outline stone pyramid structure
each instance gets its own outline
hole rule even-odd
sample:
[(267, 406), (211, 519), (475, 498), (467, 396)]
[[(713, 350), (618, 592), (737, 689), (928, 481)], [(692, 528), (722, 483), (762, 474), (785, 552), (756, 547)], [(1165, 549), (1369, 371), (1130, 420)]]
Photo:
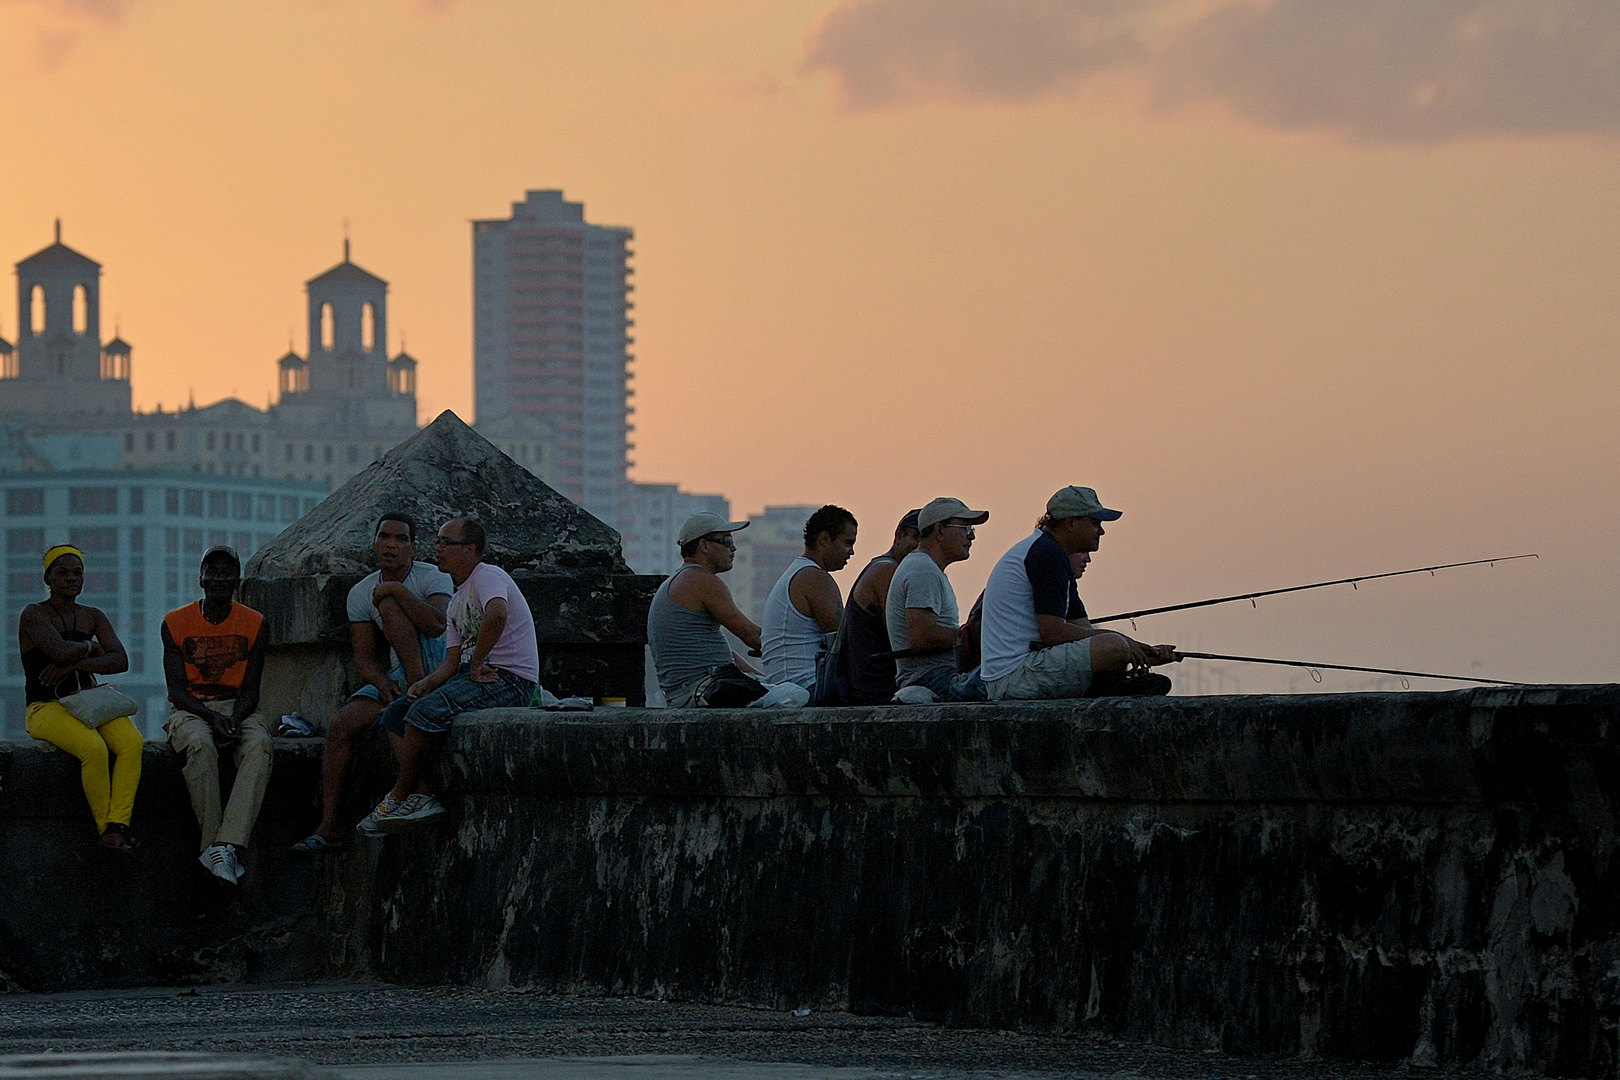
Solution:
[(433, 540), (441, 523), (455, 516), (471, 516), (483, 524), (489, 538), (484, 558), (509, 571), (552, 573), (591, 569), (628, 574), (616, 531), (541, 481), (447, 410), (422, 430), (344, 484), (250, 559), (243, 576), (262, 581), (328, 575), (363, 575), (375, 567), (370, 545), (379, 515), (391, 509), (411, 514), (417, 522), (417, 559), (434, 561)]

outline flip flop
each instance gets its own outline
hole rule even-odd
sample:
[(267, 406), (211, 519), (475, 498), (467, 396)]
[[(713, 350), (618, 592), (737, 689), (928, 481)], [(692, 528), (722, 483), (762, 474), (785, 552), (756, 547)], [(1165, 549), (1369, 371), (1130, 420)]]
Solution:
[(329, 840), (319, 834), (312, 834), (304, 839), (294, 844), (289, 848), (290, 852), (308, 854), (334, 853), (344, 850), (347, 845), (343, 842)]

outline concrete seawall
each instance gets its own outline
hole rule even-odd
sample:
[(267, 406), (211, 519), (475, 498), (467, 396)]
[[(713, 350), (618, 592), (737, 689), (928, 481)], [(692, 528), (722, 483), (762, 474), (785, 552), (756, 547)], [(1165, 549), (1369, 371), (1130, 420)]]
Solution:
[[(582, 715), (497, 711), (460, 719), (439, 765), (451, 825), (314, 861), (284, 852), (309, 827), (318, 744), (283, 743), (242, 892), (212, 883), (195, 864), (195, 834), (173, 756), (149, 746), (136, 826), (148, 846), (130, 863), (94, 850), (72, 760), (30, 744), (0, 743), (0, 978), (18, 989), (368, 975), (404, 982), (510, 986), (915, 1015), (955, 1024), (1105, 1029), (1129, 1038), (1245, 1053), (1486, 1064), (1554, 1074), (1615, 1074), (1620, 1013), (1620, 937), (1614, 875), (1620, 686), (1418, 694), (1182, 699), (752, 713), (615, 710)], [(369, 796), (382, 786), (381, 760), (371, 759), (356, 786)]]

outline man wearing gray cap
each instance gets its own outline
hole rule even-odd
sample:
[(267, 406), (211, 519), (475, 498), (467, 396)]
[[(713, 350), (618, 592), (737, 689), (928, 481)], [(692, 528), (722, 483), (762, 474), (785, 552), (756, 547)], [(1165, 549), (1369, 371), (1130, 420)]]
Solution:
[(1179, 660), (1172, 645), (1149, 646), (1113, 631), (1093, 629), (1078, 595), (1073, 557), (1097, 551), (1105, 522), (1117, 520), (1122, 512), (1103, 507), (1093, 489), (1069, 485), (1052, 496), (1034, 534), (1014, 545), (995, 565), (988, 580), (983, 601), (980, 671), (990, 700), (1028, 700), (1084, 697), (1105, 693), (1164, 694), (1170, 690), (1170, 680), (1143, 669)]
[(752, 651), (761, 648), (761, 629), (738, 608), (727, 585), (717, 576), (732, 569), (736, 545), (731, 533), (749, 526), (749, 521), (728, 521), (716, 513), (706, 512), (689, 516), (677, 536), (683, 563), (656, 591), (649, 610), (647, 633), (659, 682), (669, 707), (804, 705), (809, 693), (797, 685), (772, 686), (752, 676), (759, 674), (731, 650), (720, 628), (728, 629)]
[(988, 512), (971, 509), (955, 498), (935, 498), (918, 513), (919, 546), (903, 559), (890, 581), (885, 610), (890, 646), (895, 651), (908, 653), (897, 659), (895, 703), (922, 704), (938, 701), (984, 701), (985, 691), (977, 670), (957, 675), (953, 655), (959, 628), (959, 612), (954, 591), (945, 573), (945, 566), (969, 559), (975, 526), (988, 520)]

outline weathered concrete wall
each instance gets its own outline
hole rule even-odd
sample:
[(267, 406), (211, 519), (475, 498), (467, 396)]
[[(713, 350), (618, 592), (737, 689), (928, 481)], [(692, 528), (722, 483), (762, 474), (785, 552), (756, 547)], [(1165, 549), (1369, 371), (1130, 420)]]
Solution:
[(21, 986), (335, 974), (785, 1005), (807, 1003), (984, 1025), (1095, 1026), (1133, 1038), (1242, 1052), (1494, 1065), (1567, 1075), (1616, 1073), (1620, 962), (1615, 878), (1618, 686), (1420, 694), (1111, 701), (770, 713), (604, 712), (583, 716), (496, 712), (462, 718), (439, 765), (453, 824), (313, 864), (280, 851), (308, 825), (313, 745), (283, 748), (245, 893), (231, 899), (182, 865), (192, 854), (168, 837), (188, 821), (176, 769), (152, 749), (137, 823), (149, 846), (132, 867), (89, 849), (70, 761), (13, 743), (0, 753), (0, 969)]

